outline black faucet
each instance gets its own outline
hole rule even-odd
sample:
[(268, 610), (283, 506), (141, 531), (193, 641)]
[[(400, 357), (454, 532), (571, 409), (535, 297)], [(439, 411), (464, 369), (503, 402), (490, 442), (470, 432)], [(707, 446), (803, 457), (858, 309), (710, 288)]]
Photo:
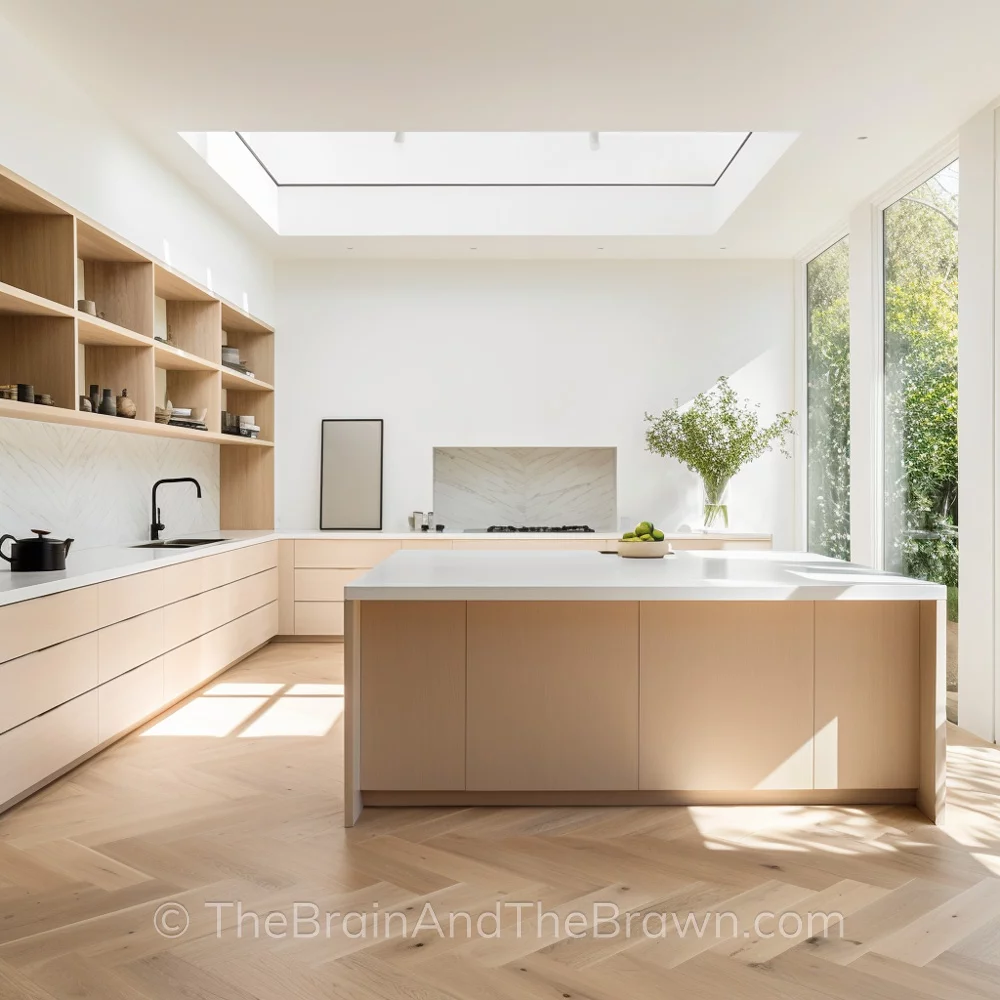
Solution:
[(159, 480), (152, 486), (152, 521), (150, 529), (150, 537), (153, 541), (158, 540), (160, 531), (164, 530), (164, 526), (160, 521), (160, 511), (157, 505), (156, 497), (158, 487), (165, 483), (176, 483), (189, 482), (194, 484), (197, 490), (197, 496), (200, 500), (202, 493), (200, 483), (192, 477), (182, 477), (180, 478), (168, 478)]

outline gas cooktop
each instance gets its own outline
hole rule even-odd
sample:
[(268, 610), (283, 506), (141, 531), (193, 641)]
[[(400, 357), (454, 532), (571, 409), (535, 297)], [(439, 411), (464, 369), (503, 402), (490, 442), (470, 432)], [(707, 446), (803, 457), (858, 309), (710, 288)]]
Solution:
[[(580, 525), (544, 526), (492, 525), (485, 529), (489, 533), (589, 533), (593, 533), (595, 529), (588, 526)], [(468, 529), (472, 530), (482, 530), (480, 529)]]

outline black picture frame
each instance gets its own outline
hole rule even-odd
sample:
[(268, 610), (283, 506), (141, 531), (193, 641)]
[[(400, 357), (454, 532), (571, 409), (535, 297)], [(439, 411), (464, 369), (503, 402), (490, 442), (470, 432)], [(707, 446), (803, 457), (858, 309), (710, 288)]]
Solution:
[[(384, 471), (384, 420), (380, 418), (323, 418), (321, 422), (320, 459), (319, 527), (321, 531), (383, 531)], [(325, 438), (327, 425), (346, 423), (356, 424), (369, 423), (378, 424), (378, 520), (370, 525), (340, 525), (323, 523), (325, 506), (324, 501), (324, 490), (326, 473), (325, 464), (326, 451)]]

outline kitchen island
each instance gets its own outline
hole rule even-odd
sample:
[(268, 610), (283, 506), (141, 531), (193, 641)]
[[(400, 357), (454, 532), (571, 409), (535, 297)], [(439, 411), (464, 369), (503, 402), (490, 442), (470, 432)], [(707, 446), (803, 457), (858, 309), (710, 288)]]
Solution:
[(345, 824), (354, 825), (364, 806), (915, 803), (931, 820), (940, 821), (944, 807), (945, 707), (944, 675), (945, 587), (821, 557), (783, 552), (682, 552), (657, 560), (625, 559), (596, 552), (399, 551), (345, 588)]

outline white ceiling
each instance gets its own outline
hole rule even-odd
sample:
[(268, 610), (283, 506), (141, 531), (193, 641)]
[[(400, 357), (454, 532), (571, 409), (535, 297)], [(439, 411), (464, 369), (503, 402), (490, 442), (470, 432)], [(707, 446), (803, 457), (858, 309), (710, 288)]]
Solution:
[[(0, 0), (0, 11), (66, 66), (73, 76), (278, 254), (480, 253), (444, 240), (369, 238), (348, 252), (344, 237), (279, 240), (179, 138), (181, 130), (478, 131), (507, 130), (792, 131), (801, 136), (715, 236), (710, 237), (572, 238), (559, 250), (561, 256), (707, 254), (789, 256), (842, 221), (851, 207), (946, 137), (1000, 92), (1000, 4), (992, 0), (702, 0), (506, 0), (490, 4), (461, 0), (172, 0), (165, 4), (130, 0)], [(486, 252), (510, 256), (549, 255), (543, 244), (509, 236)]]

